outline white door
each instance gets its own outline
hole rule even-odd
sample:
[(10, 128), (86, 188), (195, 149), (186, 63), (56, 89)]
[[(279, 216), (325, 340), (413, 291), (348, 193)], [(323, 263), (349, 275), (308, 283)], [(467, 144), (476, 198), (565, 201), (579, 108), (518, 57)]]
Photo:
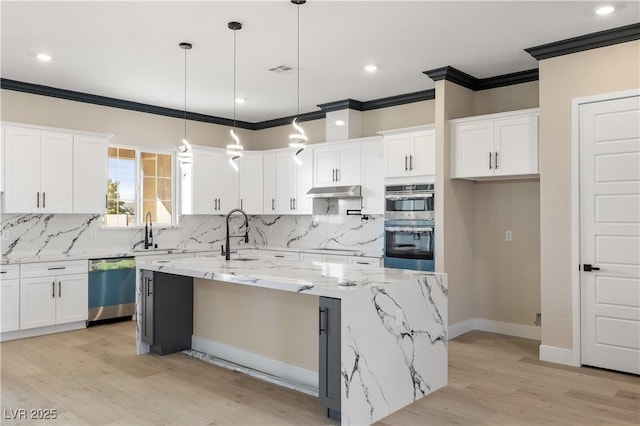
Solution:
[(107, 205), (107, 193), (108, 173), (107, 169), (108, 161), (108, 142), (106, 138), (100, 137), (75, 135), (73, 139), (73, 212), (77, 214), (102, 213), (106, 211)]
[(314, 187), (328, 187), (337, 185), (336, 180), (336, 147), (332, 145), (327, 147), (319, 147), (313, 148), (314, 174)]
[(198, 150), (194, 150), (192, 162), (192, 214), (218, 214), (217, 207), (217, 193), (216, 170), (217, 158), (216, 153)]
[(495, 175), (504, 175), (533, 174), (538, 173), (537, 160), (537, 116), (527, 116), (494, 121), (494, 128), (495, 136), (494, 167)]
[(27, 278), (20, 279), (20, 328), (25, 329), (46, 326), (55, 324), (56, 316), (56, 294), (57, 286), (55, 276), (45, 276), (47, 277)]
[(398, 135), (384, 136), (385, 177), (401, 177), (409, 174), (409, 154), (411, 150), (410, 134), (400, 134)]
[(494, 130), (493, 121), (485, 121), (487, 122), (471, 123), (455, 125), (454, 129), (455, 153), (455, 176), (451, 177), (476, 177), (489, 176), (493, 175)]
[(56, 276), (56, 324), (68, 323), (78, 321), (83, 321), (88, 319), (88, 274), (76, 274)]
[(263, 159), (263, 185), (264, 189), (263, 194), (263, 214), (275, 214), (276, 210), (276, 155), (273, 153), (265, 153)]
[(52, 213), (72, 213), (73, 201), (73, 139), (72, 134), (56, 132), (41, 132), (41, 187), (42, 195), (41, 206), (43, 212)]
[[(581, 358), (583, 364), (638, 374), (640, 370), (640, 97), (636, 96), (580, 105), (580, 152), (581, 294)], [(599, 269), (589, 271), (589, 266)]]
[(435, 130), (427, 130), (429, 131), (416, 132), (411, 134), (411, 139), (412, 153), (410, 154), (409, 165), (410, 170), (413, 175), (435, 175)]
[(40, 131), (38, 130), (16, 127), (5, 127), (5, 156), (4, 161), (5, 177), (4, 212), (9, 213), (35, 213), (40, 212), (41, 206), (40, 181)]
[(361, 144), (357, 143), (350, 143), (343, 146), (337, 146), (337, 169), (336, 176), (338, 184), (343, 186), (348, 185), (361, 185), (361, 163), (362, 159), (361, 148)]
[(239, 172), (240, 186), (240, 206), (246, 213), (251, 215), (262, 214), (263, 204), (263, 159), (261, 153), (245, 153), (240, 160)]

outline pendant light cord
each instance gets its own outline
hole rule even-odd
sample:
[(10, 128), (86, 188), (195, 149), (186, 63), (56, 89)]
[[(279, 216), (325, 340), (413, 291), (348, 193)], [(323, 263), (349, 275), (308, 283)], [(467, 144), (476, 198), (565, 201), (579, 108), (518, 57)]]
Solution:
[(297, 5), (297, 116), (301, 115), (300, 114), (300, 4)]
[(186, 111), (187, 105), (187, 49), (184, 49), (184, 140), (187, 141), (187, 109)]
[(236, 70), (236, 35), (237, 31), (234, 30), (233, 33), (234, 37), (233, 52), (233, 104), (233, 127), (235, 131), (236, 125)]

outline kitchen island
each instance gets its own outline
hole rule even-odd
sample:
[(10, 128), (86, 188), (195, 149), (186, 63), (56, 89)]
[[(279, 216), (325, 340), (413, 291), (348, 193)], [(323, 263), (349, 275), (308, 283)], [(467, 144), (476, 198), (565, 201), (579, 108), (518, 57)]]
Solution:
[[(285, 303), (295, 312), (291, 297), (299, 297), (307, 312), (315, 321), (315, 330), (307, 330), (304, 336), (298, 336), (302, 346), (306, 339), (317, 339), (319, 352), (317, 371), (320, 401), (330, 417), (340, 418), (342, 424), (370, 424), (447, 385), (447, 274), (314, 262), (298, 262), (275, 259), (237, 259), (199, 258), (138, 262), (137, 297), (137, 350), (140, 355), (154, 348), (143, 341), (147, 328), (145, 324), (145, 296), (155, 292), (157, 297), (160, 287), (150, 289), (149, 282), (156, 281), (177, 292), (168, 297), (177, 304), (184, 290), (186, 318), (193, 317), (193, 335), (180, 338), (191, 338), (194, 349), (202, 350), (204, 338), (198, 334), (206, 334), (207, 319), (215, 305), (215, 299), (207, 299), (207, 290), (223, 286), (256, 294), (252, 303), (259, 303), (257, 294), (280, 294), (289, 298)], [(172, 326), (178, 321), (179, 309), (156, 303), (153, 307), (155, 318), (170, 318)], [(287, 332), (286, 328), (269, 326), (269, 333)], [(225, 327), (233, 329), (235, 318), (228, 318)], [(243, 360), (227, 359), (241, 364)], [(296, 318), (289, 318), (288, 322), (297, 322)], [(240, 340), (245, 335), (238, 331)]]

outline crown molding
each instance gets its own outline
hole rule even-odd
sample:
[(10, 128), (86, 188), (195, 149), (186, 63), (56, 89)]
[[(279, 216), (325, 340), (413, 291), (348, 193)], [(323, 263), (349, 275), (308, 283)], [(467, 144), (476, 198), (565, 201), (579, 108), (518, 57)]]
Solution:
[[(297, 116), (293, 115), (294, 116), (285, 117), (253, 123), (253, 130), (259, 130), (291, 124), (292, 120)], [(325, 111), (313, 111), (315, 112), (306, 113), (297, 115), (298, 119), (298, 122), (312, 121), (313, 120), (324, 119), (326, 115)]]
[(359, 111), (363, 111), (363, 102), (351, 99), (346, 99), (344, 100), (336, 101), (317, 105), (321, 110), (325, 112), (329, 112), (341, 110), (346, 109), (351, 109)]
[(363, 102), (363, 111), (371, 110), (406, 104), (422, 101), (435, 99), (435, 89), (430, 89), (428, 90), (415, 92), (399, 95)]
[(640, 23), (637, 23), (629, 25), (615, 28), (554, 42), (525, 49), (523, 49), (537, 60), (541, 60), (583, 51), (631, 41), (640, 39)]
[(516, 72), (487, 78), (479, 79), (450, 66), (447, 66), (422, 72), (435, 81), (446, 80), (455, 83), (471, 90), (478, 91), (518, 84), (539, 80), (539, 74), (538, 69), (534, 69)]
[(447, 80), (472, 90), (476, 90), (477, 82), (476, 78), (457, 69), (451, 66), (446, 66), (430, 70), (422, 72), (434, 81)]

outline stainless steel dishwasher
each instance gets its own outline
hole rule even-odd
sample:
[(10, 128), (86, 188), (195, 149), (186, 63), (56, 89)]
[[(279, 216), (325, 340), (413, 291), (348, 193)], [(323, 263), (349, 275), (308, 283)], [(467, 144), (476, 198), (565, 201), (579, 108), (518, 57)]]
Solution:
[(136, 263), (134, 257), (118, 257), (120, 258), (89, 259), (89, 303), (88, 322), (94, 322), (102, 320), (123, 317), (131, 317), (135, 312), (135, 269)]

